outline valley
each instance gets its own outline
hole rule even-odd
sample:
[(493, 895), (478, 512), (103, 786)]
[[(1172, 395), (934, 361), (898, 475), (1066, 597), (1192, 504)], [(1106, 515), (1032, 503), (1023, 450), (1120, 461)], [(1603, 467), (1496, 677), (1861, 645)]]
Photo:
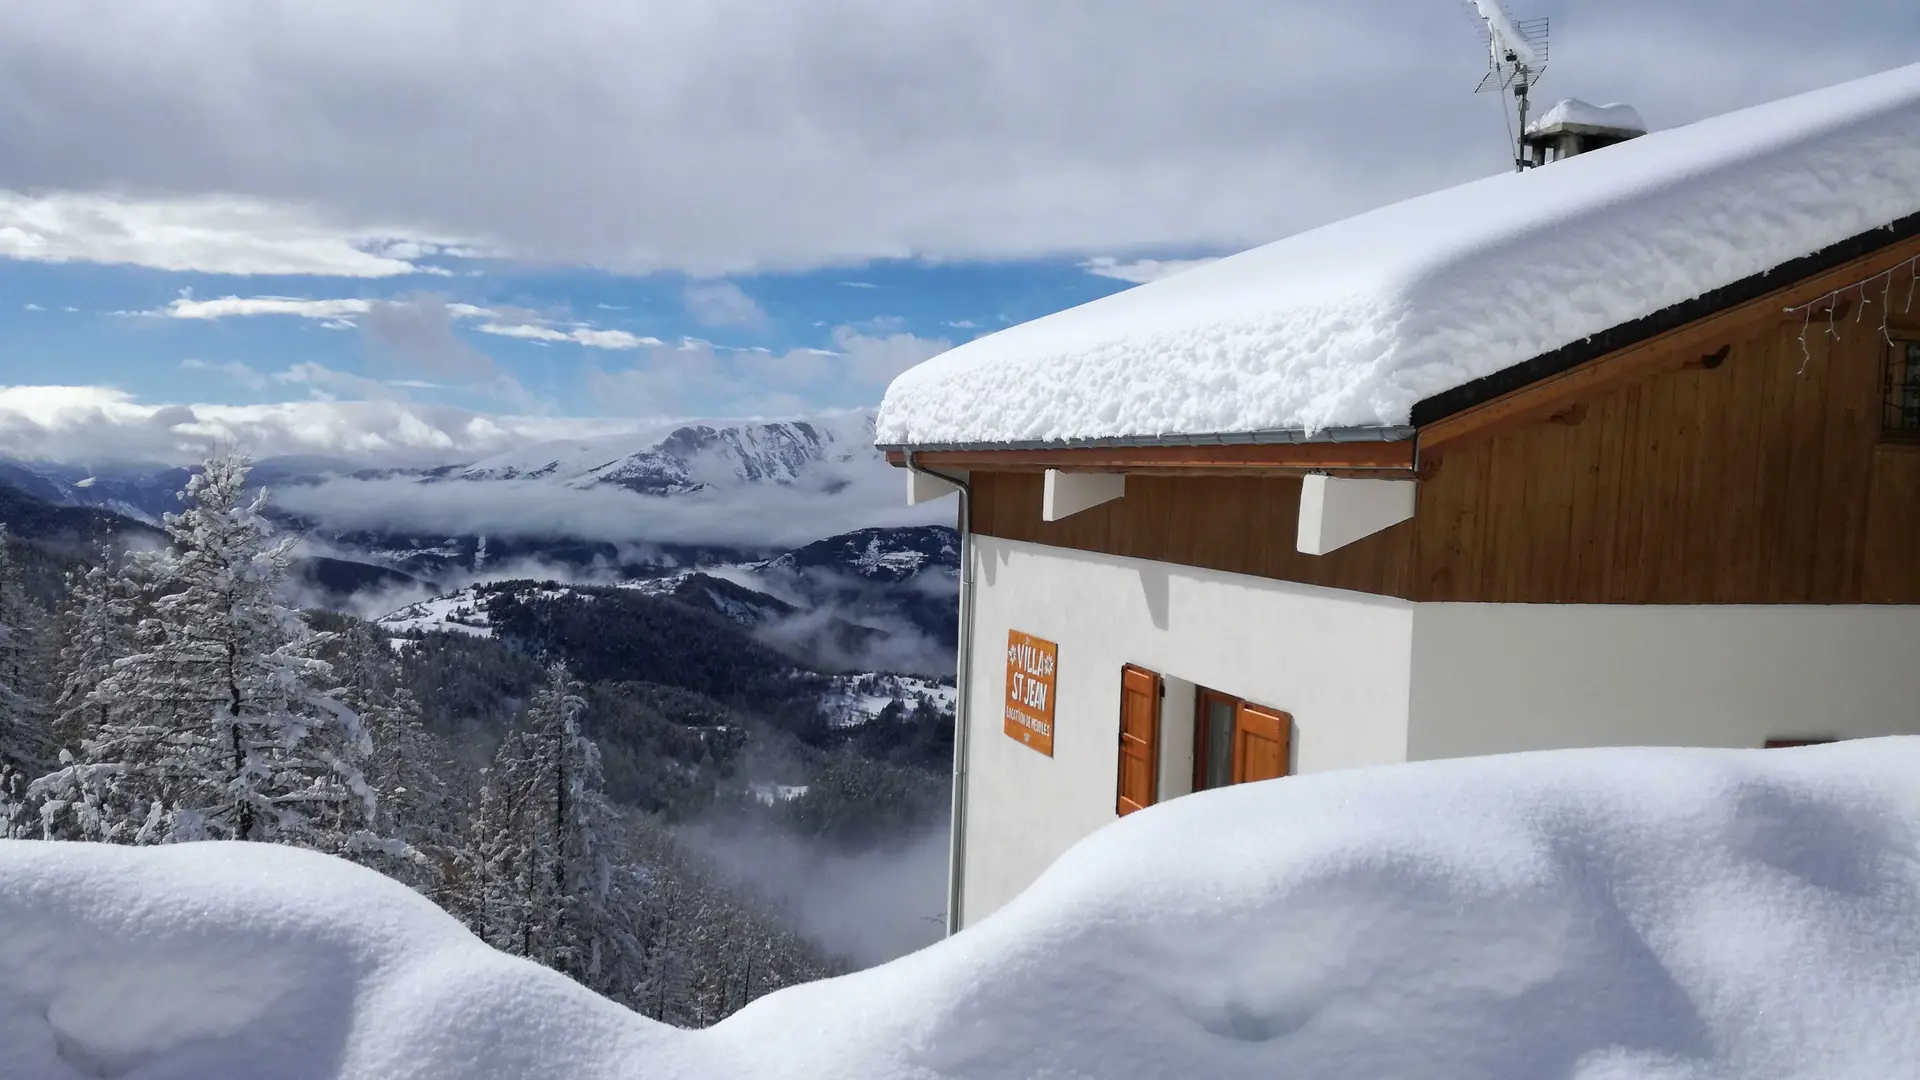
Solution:
[[(455, 774), (483, 766), (518, 729), (552, 662), (562, 663), (582, 687), (584, 732), (595, 742), (609, 802), (649, 822), (690, 873), (812, 940), (826, 964), (873, 963), (937, 938), (944, 864), (919, 854), (944, 835), (952, 741), (958, 534), (901, 504), (898, 476), (872, 450), (870, 413), (813, 422), (690, 426), (539, 447), (467, 464), (389, 470), (333, 459), (268, 459), (255, 465), (248, 484), (270, 492), (261, 512), (280, 534), (298, 537), (285, 595), (323, 632), (369, 634), (390, 652), (394, 683), (418, 701), (422, 722)], [(162, 518), (181, 509), (178, 493), (193, 470), (169, 465), (99, 467), (19, 461), (0, 466), (0, 516), (43, 598), (60, 608), (63, 574), (117, 553), (163, 546)], [(882, 879), (894, 882), (852, 929), (822, 915), (842, 897)]]

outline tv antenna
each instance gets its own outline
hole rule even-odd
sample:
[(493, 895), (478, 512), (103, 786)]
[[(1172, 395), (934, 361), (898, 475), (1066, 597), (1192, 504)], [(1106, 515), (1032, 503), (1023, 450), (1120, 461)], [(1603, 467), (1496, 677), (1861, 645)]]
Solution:
[(1466, 0), (1477, 15), (1487, 42), (1489, 67), (1476, 89), (1476, 93), (1512, 91), (1518, 115), (1519, 129), (1514, 135), (1514, 162), (1516, 171), (1524, 170), (1530, 163), (1524, 149), (1530, 90), (1544, 73), (1549, 57), (1548, 18), (1515, 20), (1497, 0)]

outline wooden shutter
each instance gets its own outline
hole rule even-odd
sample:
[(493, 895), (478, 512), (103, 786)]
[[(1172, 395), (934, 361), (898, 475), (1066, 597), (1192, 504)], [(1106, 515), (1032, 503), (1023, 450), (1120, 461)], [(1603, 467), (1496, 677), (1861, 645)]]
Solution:
[(1157, 794), (1158, 741), (1160, 713), (1160, 677), (1153, 673), (1130, 665), (1123, 668), (1121, 698), (1117, 793), (1117, 813), (1123, 816), (1152, 804)]
[(1257, 706), (1242, 704), (1237, 711), (1233, 751), (1233, 783), (1243, 783), (1278, 778), (1288, 774), (1291, 715)]

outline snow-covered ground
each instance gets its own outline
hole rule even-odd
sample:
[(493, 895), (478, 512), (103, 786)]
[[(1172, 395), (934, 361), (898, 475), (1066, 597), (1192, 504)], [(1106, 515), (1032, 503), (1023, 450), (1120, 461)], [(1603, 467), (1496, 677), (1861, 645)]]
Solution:
[(772, 806), (779, 802), (791, 801), (805, 795), (809, 785), (772, 784), (768, 783), (753, 783), (748, 786), (749, 792), (755, 800), (766, 806)]
[(1920, 738), (1900, 738), (1785, 751), (1573, 750), (1318, 774), (1180, 798), (1116, 822), (1071, 850), (1020, 899), (956, 937), (880, 968), (771, 995), (705, 1033), (671, 1031), (595, 997), (556, 974), (488, 950), (425, 900), (367, 870), (301, 851), (234, 844), (145, 849), (0, 841), (0, 1074), (37, 1080), (281, 1077), (446, 1080), (1030, 1077), (1649, 1078), (1886, 1078), (1911, 1075), (1920, 1053)]
[(389, 633), (404, 634), (415, 631), (448, 631), (484, 637), (492, 636), (489, 618), (475, 588), (471, 587), (408, 605), (376, 620), (378, 626)]
[(856, 726), (876, 719), (887, 706), (897, 701), (910, 708), (919, 701), (925, 700), (950, 713), (956, 708), (957, 688), (931, 679), (910, 676), (864, 673), (832, 677), (835, 690), (822, 701), (822, 708), (833, 726)]

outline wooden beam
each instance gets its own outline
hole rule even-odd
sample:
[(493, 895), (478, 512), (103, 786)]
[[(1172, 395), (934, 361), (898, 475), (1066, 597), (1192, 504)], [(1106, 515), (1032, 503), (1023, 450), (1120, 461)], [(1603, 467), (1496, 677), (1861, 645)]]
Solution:
[(1623, 385), (1703, 360), (1728, 344), (1774, 328), (1786, 308), (1813, 302), (1832, 292), (1896, 268), (1920, 254), (1920, 236), (1889, 247), (1601, 357), (1422, 427), (1417, 436), (1422, 457), (1456, 446), (1493, 437), (1549, 418), (1581, 402), (1589, 401)]
[(1416, 509), (1415, 481), (1338, 479), (1315, 473), (1303, 481), (1297, 525), (1296, 550), (1307, 555), (1322, 556), (1413, 517)]
[(1064, 472), (1050, 469), (1044, 474), (1042, 519), (1049, 522), (1061, 520), (1079, 512), (1125, 496), (1125, 473)]
[[(921, 451), (914, 452), (914, 463), (928, 468), (997, 471), (1036, 471), (1044, 469), (1099, 472), (1186, 471), (1258, 473), (1329, 470), (1412, 470), (1415, 448), (1411, 440), (1387, 441), (1181, 446), (1103, 447)], [(888, 463), (904, 467), (904, 453), (889, 449)]]

